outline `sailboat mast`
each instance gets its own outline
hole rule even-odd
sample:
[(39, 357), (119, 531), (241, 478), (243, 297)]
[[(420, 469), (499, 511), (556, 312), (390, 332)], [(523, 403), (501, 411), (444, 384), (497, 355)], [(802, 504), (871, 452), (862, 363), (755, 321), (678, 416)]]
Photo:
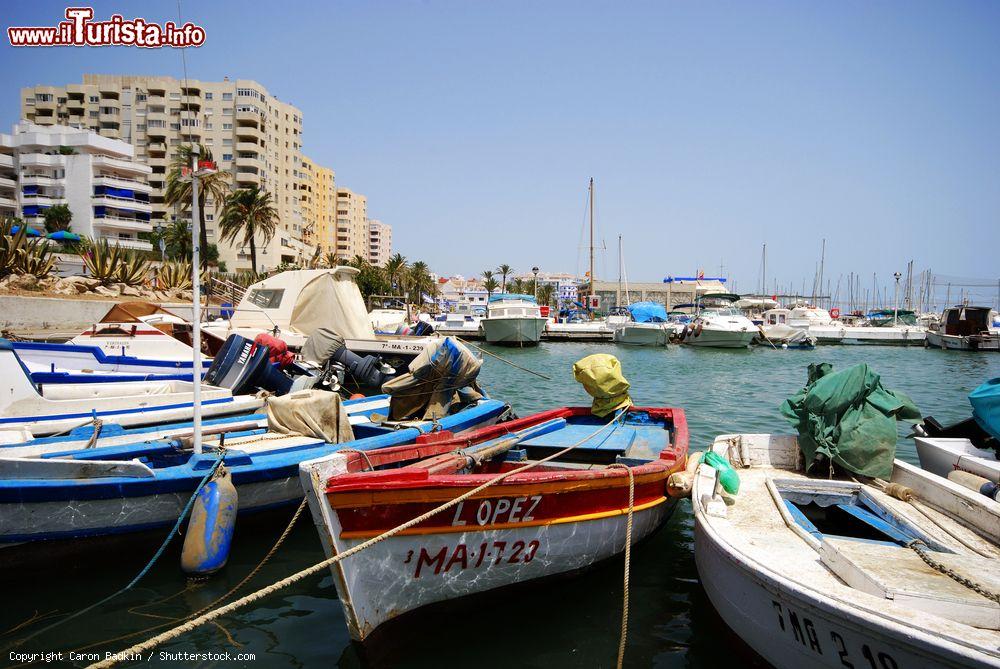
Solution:
[(596, 293), (594, 269), (594, 180), (591, 176), (589, 184), (590, 233), (589, 256), (589, 266), (590, 294), (592, 298)]
[(619, 265), (618, 289), (616, 296), (616, 306), (621, 307), (622, 281), (623, 262), (622, 249), (622, 237), (619, 233), (618, 239)]
[[(822, 241), (821, 257), (819, 269), (818, 284), (818, 292), (822, 294), (823, 286), (824, 271), (825, 261), (825, 238), (823, 238)], [(822, 297), (820, 294), (820, 298)]]
[(764, 295), (766, 291), (766, 243), (764, 243), (762, 253), (762, 266), (761, 291), (762, 307), (763, 303)]

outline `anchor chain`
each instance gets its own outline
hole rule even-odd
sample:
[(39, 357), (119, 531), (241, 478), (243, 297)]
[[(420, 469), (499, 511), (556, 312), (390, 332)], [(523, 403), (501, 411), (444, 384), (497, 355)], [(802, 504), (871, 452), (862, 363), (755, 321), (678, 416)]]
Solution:
[(929, 553), (926, 549), (926, 545), (920, 540), (914, 540), (907, 544), (907, 547), (912, 548), (927, 565), (980, 595), (995, 602), (1000, 603), (1000, 593), (996, 593), (989, 590), (977, 582), (967, 577), (962, 575), (931, 557)]

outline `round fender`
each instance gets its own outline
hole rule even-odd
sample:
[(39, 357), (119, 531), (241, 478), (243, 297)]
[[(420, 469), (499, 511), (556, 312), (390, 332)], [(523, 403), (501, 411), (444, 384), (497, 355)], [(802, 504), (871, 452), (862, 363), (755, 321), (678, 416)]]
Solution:
[(688, 324), (684, 324), (684, 326), (678, 336), (679, 341), (684, 341), (689, 333), (689, 328)]
[(695, 327), (693, 336), (696, 337), (700, 336), (703, 330), (703, 325), (700, 321)]

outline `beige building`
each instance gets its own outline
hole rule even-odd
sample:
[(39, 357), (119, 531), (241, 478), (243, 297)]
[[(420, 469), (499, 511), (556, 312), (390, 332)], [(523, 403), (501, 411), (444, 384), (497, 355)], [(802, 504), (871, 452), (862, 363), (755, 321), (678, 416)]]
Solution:
[(335, 245), (332, 251), (338, 259), (349, 261), (359, 255), (365, 258), (369, 258), (369, 236), (367, 212), (367, 200), (365, 196), (343, 187), (337, 187), (336, 192), (336, 229)]
[[(707, 294), (728, 292), (726, 285), (717, 279), (695, 279), (672, 279), (668, 282), (652, 283), (630, 283), (626, 286), (617, 282), (596, 280), (595, 284), (596, 292), (600, 299), (598, 310), (605, 311), (617, 305), (621, 306), (640, 301), (652, 301), (664, 304), (668, 310), (678, 305), (692, 303), (696, 298)], [(584, 296), (589, 293), (589, 284), (585, 282), (578, 289), (579, 295)]]
[[(310, 183), (317, 167), (304, 168), (302, 149), (302, 114), (296, 107), (275, 99), (259, 82), (227, 79), (221, 82), (184, 81), (166, 77), (101, 75), (84, 75), (83, 83), (60, 86), (37, 86), (21, 90), (22, 117), (39, 125), (60, 125), (92, 130), (105, 137), (122, 140), (135, 146), (135, 159), (151, 166), (151, 225), (166, 223), (181, 212), (162, 203), (170, 163), (181, 144), (200, 143), (210, 150), (219, 167), (230, 175), (233, 188), (256, 186), (269, 190), (281, 218), (276, 235), (267, 246), (258, 245), (258, 270), (272, 268), (281, 263), (307, 262), (314, 254), (309, 242), (316, 203), (312, 198), (304, 215), (301, 188)], [(216, 243), (229, 271), (249, 268), (249, 251), (220, 242), (216, 225), (223, 203), (209, 201), (203, 214), (208, 225), (210, 243)]]
[(381, 266), (385, 264), (392, 255), (392, 227), (380, 221), (369, 219), (368, 223), (369, 233), (369, 242), (368, 259), (371, 264)]
[(309, 197), (311, 201), (310, 214), (313, 227), (311, 240), (313, 244), (319, 247), (322, 256), (335, 252), (336, 242), (336, 210), (337, 196), (335, 184), (335, 174), (333, 170), (312, 163), (312, 176), (309, 186)]

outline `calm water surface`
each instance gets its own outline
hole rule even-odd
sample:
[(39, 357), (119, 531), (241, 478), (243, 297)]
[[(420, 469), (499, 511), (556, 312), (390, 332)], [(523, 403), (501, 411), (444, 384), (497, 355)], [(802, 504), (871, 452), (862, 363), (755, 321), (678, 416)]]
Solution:
[[(535, 349), (493, 349), (521, 365), (551, 376), (545, 381), (488, 358), (481, 377), (490, 394), (508, 400), (521, 415), (560, 405), (587, 403), (584, 391), (572, 380), (571, 363), (591, 353), (609, 352), (619, 356), (637, 404), (678, 406), (686, 409), (694, 449), (702, 450), (714, 435), (727, 432), (786, 432), (790, 429), (778, 412), (778, 404), (805, 384), (807, 364), (827, 360), (839, 368), (865, 361), (881, 374), (886, 387), (908, 393), (922, 410), (946, 422), (969, 417), (967, 394), (982, 381), (1000, 375), (1000, 356), (910, 348), (838, 346), (808, 351), (757, 349), (750, 351), (697, 350), (688, 348), (632, 349), (595, 344), (547, 344)], [(613, 667), (621, 615), (622, 561), (617, 559), (578, 578), (554, 581), (411, 617), (405, 628), (381, 645), (376, 663), (384, 666), (433, 667), (468, 665), (478, 667)], [(700, 587), (692, 554), (693, 540), (690, 506), (684, 501), (668, 526), (633, 552), (629, 638), (626, 659), (629, 666), (696, 667), (745, 665), (743, 649), (726, 634)], [(158, 666), (356, 667), (371, 664), (350, 643), (330, 576), (311, 577), (247, 609), (163, 646), (162, 652), (254, 652), (255, 661), (222, 663), (160, 660), (155, 654), (150, 664)], [(148, 628), (170, 617), (180, 617), (209, 603), (240, 581), (267, 552), (291, 516), (291, 509), (267, 519), (238, 525), (236, 542), (227, 569), (207, 583), (188, 587), (178, 569), (178, 550), (168, 552), (138, 588), (105, 607), (27, 644), (25, 650), (66, 651)], [(153, 553), (148, 544), (112, 548), (95, 557), (62, 560), (60, 567), (3, 583), (0, 632), (38, 613), (70, 612), (98, 600), (124, 585)], [(324, 558), (307, 512), (283, 547), (241, 595)], [(115, 651), (155, 633), (147, 632), (131, 639), (98, 645), (89, 652)], [(915, 462), (914, 446), (901, 425), (900, 458)], [(9, 662), (4, 650), (0, 666)]]

